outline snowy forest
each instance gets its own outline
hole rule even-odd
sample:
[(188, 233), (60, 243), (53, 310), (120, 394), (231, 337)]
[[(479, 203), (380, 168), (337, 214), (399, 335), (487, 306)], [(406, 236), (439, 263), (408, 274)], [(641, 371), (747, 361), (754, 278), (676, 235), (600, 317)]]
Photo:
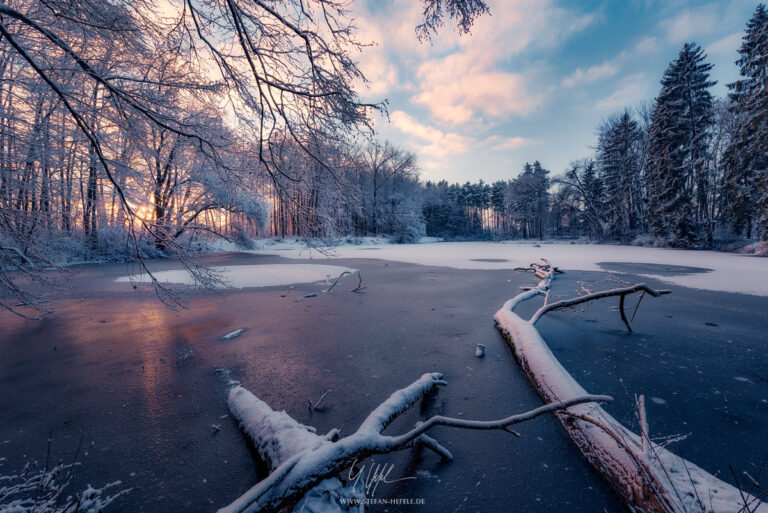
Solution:
[[(361, 102), (351, 86), (362, 77), (349, 52), (357, 44), (336, 2), (319, 2), (327, 22), (314, 27), (308, 42), (294, 36), (292, 22), (273, 11), (269, 20), (256, 11), (272, 12), (267, 5), (186, 3), (179, 12), (155, 12), (149, 3), (25, 2), (3, 3), (0, 52), (0, 150), (0, 245), (4, 262), (52, 262), (64, 259), (121, 258), (180, 253), (215, 234), (240, 243), (259, 236), (339, 237), (384, 234), (400, 242), (414, 242), (424, 235), (458, 240), (589, 236), (593, 239), (709, 249), (726, 240), (768, 238), (768, 186), (766, 157), (768, 93), (763, 85), (768, 68), (768, 13), (761, 3), (747, 24), (737, 63), (741, 79), (729, 85), (728, 98), (713, 98), (706, 55), (697, 44), (687, 42), (663, 73), (657, 99), (614, 114), (597, 128), (596, 154), (575, 161), (567, 170), (548, 170), (538, 161), (509, 170), (510, 180), (459, 184), (419, 182), (419, 163), (412, 152), (378, 140), (365, 130), (370, 111), (386, 107)], [(248, 40), (252, 30), (273, 46)], [(229, 41), (225, 51), (211, 41), (219, 37)], [(302, 112), (311, 105), (317, 113), (309, 120)], [(296, 55), (289, 60), (272, 46)], [(426, 38), (433, 19), (421, 27)]]

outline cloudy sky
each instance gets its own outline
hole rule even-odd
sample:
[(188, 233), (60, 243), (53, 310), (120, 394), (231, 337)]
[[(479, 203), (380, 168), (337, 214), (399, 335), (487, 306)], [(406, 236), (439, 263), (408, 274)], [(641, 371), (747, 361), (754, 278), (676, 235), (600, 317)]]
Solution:
[(609, 114), (656, 96), (663, 71), (687, 40), (703, 46), (715, 67), (712, 77), (719, 82), (713, 93), (724, 96), (727, 83), (737, 78), (735, 62), (744, 26), (758, 2), (739, 0), (711, 2), (664, 0), (613, 0), (591, 1), (557, 0), (489, 0), (492, 15), (479, 19), (470, 35), (459, 36), (448, 24), (431, 43), (419, 44), (413, 28), (419, 23), (420, 0), (359, 0), (355, 3), (359, 40), (377, 43), (359, 56), (360, 65), (369, 80), (364, 96), (370, 100), (389, 99), (389, 120), (380, 117), (375, 124), (380, 137), (417, 152), (424, 180), (464, 181), (509, 179), (517, 175), (526, 161), (538, 160), (555, 174), (564, 170), (570, 161), (589, 156), (596, 141), (595, 128)]

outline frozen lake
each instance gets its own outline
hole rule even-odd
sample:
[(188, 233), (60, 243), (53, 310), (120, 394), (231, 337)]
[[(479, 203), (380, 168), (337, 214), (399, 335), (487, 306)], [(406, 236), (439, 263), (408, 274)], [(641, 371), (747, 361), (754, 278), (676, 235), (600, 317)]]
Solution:
[[(676, 280), (755, 271), (768, 260), (726, 255), (717, 261), (700, 257), (709, 253), (669, 251), (670, 257), (625, 259), (609, 246), (566, 246), (568, 253), (549, 251), (551, 247), (485, 243), (488, 247), (455, 243), (398, 247), (342, 247), (330, 258), (313, 252), (311, 261), (295, 247), (266, 254), (229, 254), (208, 258), (209, 265), (242, 270), (247, 266), (329, 265), (361, 270), (365, 291), (351, 294), (358, 278), (348, 276), (328, 295), (326, 273), (312, 274), (303, 282), (266, 287), (188, 293), (188, 309), (175, 313), (164, 308), (147, 290), (117, 280), (138, 270), (125, 264), (74, 267), (70, 293), (56, 305), (55, 317), (36, 323), (2, 314), (0, 328), (0, 412), (0, 473), (20, 468), (25, 461), (45, 459), (47, 433), (53, 432), (53, 457), (72, 458), (83, 427), (86, 439), (74, 488), (120, 480), (131, 491), (105, 510), (119, 512), (213, 511), (229, 503), (264, 474), (235, 422), (227, 416), (223, 380), (215, 370), (224, 368), (267, 403), (324, 432), (338, 426), (348, 435), (382, 399), (427, 371), (442, 371), (450, 385), (389, 428), (394, 434), (433, 413), (476, 419), (497, 418), (541, 405), (539, 399), (493, 325), (492, 314), (522, 286), (532, 284), (531, 275), (509, 270), (543, 256), (570, 271), (556, 280), (554, 294), (569, 297), (582, 286), (595, 290), (614, 286), (617, 278), (673, 289), (671, 296), (644, 300), (633, 324), (636, 333), (627, 335), (611, 301), (549, 315), (537, 325), (560, 361), (590, 392), (611, 394), (617, 399), (607, 410), (631, 427), (632, 411), (619, 377), (630, 394), (646, 394), (651, 435), (658, 438), (684, 436), (669, 448), (729, 482), (728, 464), (762, 482), (760, 468), (768, 454), (768, 353), (766, 346), (768, 299), (761, 294), (766, 281), (752, 279), (752, 294), (718, 292), (715, 280), (698, 289), (676, 286)], [(453, 463), (442, 463), (431, 452), (409, 451), (375, 460), (394, 464), (392, 476), (417, 478), (379, 486), (376, 496), (424, 499), (425, 504), (396, 511), (605, 511), (623, 511), (606, 487), (592, 474), (553, 417), (520, 425), (521, 440), (499, 432), (466, 432), (440, 428), (433, 433), (455, 456)], [(331, 388), (323, 410), (310, 412), (306, 404)], [(173, 261), (158, 261), (151, 265), (162, 272), (180, 269)], [(484, 360), (473, 356), (478, 342), (487, 346)], [(431, 260), (414, 263), (420, 246)], [(228, 341), (221, 337), (239, 328), (245, 331)], [(600, 271), (599, 262), (616, 275)]]

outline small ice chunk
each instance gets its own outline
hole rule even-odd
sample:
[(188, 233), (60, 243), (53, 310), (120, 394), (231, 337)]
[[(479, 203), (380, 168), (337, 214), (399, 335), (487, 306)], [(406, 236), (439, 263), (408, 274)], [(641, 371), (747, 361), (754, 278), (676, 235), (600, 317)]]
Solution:
[(753, 382), (748, 378), (741, 376), (735, 376), (733, 379), (740, 382), (751, 383)]
[(242, 334), (245, 330), (244, 328), (241, 328), (226, 334), (222, 338), (225, 340), (230, 340), (237, 337)]
[(651, 401), (659, 405), (664, 405), (666, 404), (666, 400), (663, 399), (658, 397), (650, 397)]
[(477, 344), (476, 351), (475, 355), (477, 356), (475, 357), (481, 358), (485, 356), (485, 346), (482, 344)]

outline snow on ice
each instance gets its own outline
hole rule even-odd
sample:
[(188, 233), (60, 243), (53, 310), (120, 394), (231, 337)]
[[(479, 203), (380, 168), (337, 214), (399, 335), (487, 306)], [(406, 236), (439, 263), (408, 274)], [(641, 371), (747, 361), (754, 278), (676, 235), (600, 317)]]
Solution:
[[(244, 265), (224, 267), (211, 267), (212, 271), (222, 276), (227, 286), (235, 288), (281, 286), (302, 283), (310, 283), (324, 281), (328, 275), (339, 276), (344, 272), (352, 273), (357, 270), (339, 266), (314, 264), (266, 264), (264, 265)], [(187, 285), (195, 285), (195, 281), (189, 272), (185, 270), (166, 270), (153, 273), (155, 278), (162, 283), (171, 283)], [(114, 281), (123, 283), (128, 282), (148, 283), (150, 278), (145, 274), (137, 274), (118, 278)]]
[(262, 241), (261, 248), (250, 252), (261, 254), (275, 254), (292, 259), (327, 258), (371, 258), (434, 266), (441, 266), (462, 269), (511, 269), (525, 266), (543, 257), (561, 263), (562, 270), (602, 271), (597, 262), (645, 263), (663, 265), (687, 266), (711, 269), (712, 271), (673, 276), (643, 275), (681, 286), (715, 291), (736, 292), (768, 296), (768, 279), (759, 279), (758, 276), (768, 276), (768, 259), (730, 253), (641, 247), (637, 246), (518, 242), (514, 241), (496, 242), (453, 242), (414, 244), (390, 244), (378, 242), (370, 245), (350, 244), (313, 249), (295, 241)]

